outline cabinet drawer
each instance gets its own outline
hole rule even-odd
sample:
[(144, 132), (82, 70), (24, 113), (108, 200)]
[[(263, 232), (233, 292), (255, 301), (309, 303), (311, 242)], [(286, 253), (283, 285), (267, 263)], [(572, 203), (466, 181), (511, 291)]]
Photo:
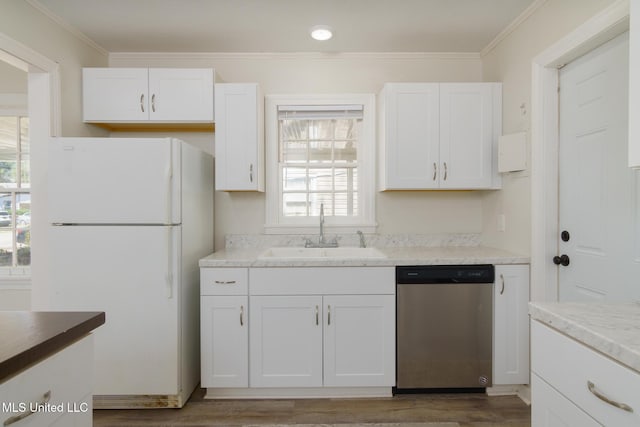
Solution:
[[(32, 405), (35, 410), (33, 414), (15, 423), (16, 427), (37, 426), (50, 426), (58, 419), (64, 416), (71, 417), (68, 421), (77, 417), (84, 418), (91, 415), (92, 405), (93, 351), (93, 339), (91, 335), (75, 343), (24, 371), (0, 385), (0, 401), (4, 403), (0, 411), (0, 422), (7, 423), (12, 418), (30, 410)], [(41, 404), (46, 406), (36, 406)]]
[(248, 268), (201, 268), (201, 295), (247, 295), (248, 291)]
[(295, 268), (250, 268), (251, 295), (327, 295), (388, 294), (393, 295), (395, 291), (395, 267), (299, 267)]
[[(556, 331), (536, 321), (532, 321), (532, 371), (538, 375), (574, 403), (585, 410), (595, 419), (604, 425), (620, 427), (640, 425), (640, 374), (624, 366)], [(633, 412), (625, 411), (605, 402), (593, 393), (599, 393), (616, 402), (624, 403), (633, 409)], [(588, 387), (590, 382), (596, 389), (592, 393)]]

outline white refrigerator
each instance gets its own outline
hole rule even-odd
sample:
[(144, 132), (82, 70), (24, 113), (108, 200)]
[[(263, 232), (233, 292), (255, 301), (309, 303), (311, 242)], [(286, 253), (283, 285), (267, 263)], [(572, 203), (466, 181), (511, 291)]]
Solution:
[(106, 311), (106, 324), (95, 332), (94, 404), (96, 408), (182, 407), (199, 382), (199, 259), (213, 252), (213, 157), (181, 140), (167, 138), (53, 138), (50, 143), (49, 160), (48, 216), (50, 224), (49, 285), (37, 299), (46, 302), (50, 310)]

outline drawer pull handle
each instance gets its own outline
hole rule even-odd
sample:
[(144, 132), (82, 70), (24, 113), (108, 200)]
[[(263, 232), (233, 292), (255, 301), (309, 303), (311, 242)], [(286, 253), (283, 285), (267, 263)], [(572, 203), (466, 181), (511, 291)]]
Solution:
[(319, 307), (317, 304), (315, 307), (315, 319), (316, 325), (319, 325)]
[(244, 326), (244, 318), (243, 320), (244, 314), (244, 309), (243, 305), (241, 305), (240, 310), (240, 325), (243, 326)]
[(435, 161), (433, 164), (433, 181), (436, 181), (437, 175), (437, 165)]
[(50, 390), (43, 394), (42, 400), (34, 405), (35, 404), (30, 404), (28, 409), (24, 412), (20, 413), (20, 414), (6, 419), (3, 424), (4, 427), (8, 426), (26, 418), (35, 413), (37, 411), (32, 411), (32, 405), (36, 407), (41, 406), (49, 402), (51, 398), (51, 392)]
[(328, 305), (328, 324), (330, 327), (331, 323), (331, 307), (332, 306)]
[(235, 284), (236, 282), (235, 280), (227, 281), (223, 281), (215, 280), (215, 283), (218, 284)]
[(501, 296), (504, 292), (505, 288), (505, 282), (503, 274), (500, 274), (501, 282), (501, 289), (500, 294)]
[(598, 391), (595, 386), (593, 382), (589, 381), (587, 383), (588, 390), (599, 399), (613, 406), (628, 412), (634, 412), (633, 408), (626, 404), (617, 402), (609, 398)]

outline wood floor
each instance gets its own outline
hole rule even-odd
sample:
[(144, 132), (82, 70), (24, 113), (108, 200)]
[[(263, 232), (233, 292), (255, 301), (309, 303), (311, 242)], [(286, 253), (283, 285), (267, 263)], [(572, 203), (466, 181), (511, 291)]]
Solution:
[(369, 423), (396, 423), (400, 426), (407, 423), (452, 422), (451, 426), (470, 427), (530, 427), (530, 407), (514, 396), (489, 397), (484, 394), (436, 394), (400, 395), (390, 398), (362, 399), (295, 399), (263, 400), (203, 400), (204, 390), (198, 389), (182, 409), (113, 410), (94, 410), (94, 427), (152, 426), (169, 427), (237, 426), (275, 424), (285, 425), (298, 424), (346, 424)]

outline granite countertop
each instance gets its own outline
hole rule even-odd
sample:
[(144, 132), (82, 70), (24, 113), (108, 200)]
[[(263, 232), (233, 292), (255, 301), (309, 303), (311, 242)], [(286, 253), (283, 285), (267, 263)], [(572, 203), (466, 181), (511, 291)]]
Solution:
[(105, 312), (45, 312), (7, 311), (0, 313), (0, 364), (0, 383), (61, 350), (78, 339), (86, 335), (94, 329), (105, 323)]
[(481, 246), (455, 246), (431, 247), (377, 247), (387, 258), (373, 258), (307, 259), (302, 258), (294, 259), (259, 259), (259, 255), (264, 252), (266, 248), (245, 248), (227, 249), (215, 252), (199, 261), (200, 267), (261, 267), (348, 266), (385, 266), (408, 265), (442, 265), (465, 264), (529, 264), (529, 257), (493, 248)]
[(617, 361), (622, 364), (640, 373), (640, 303), (567, 303), (533, 302), (529, 304), (529, 313), (532, 319), (539, 321)]

